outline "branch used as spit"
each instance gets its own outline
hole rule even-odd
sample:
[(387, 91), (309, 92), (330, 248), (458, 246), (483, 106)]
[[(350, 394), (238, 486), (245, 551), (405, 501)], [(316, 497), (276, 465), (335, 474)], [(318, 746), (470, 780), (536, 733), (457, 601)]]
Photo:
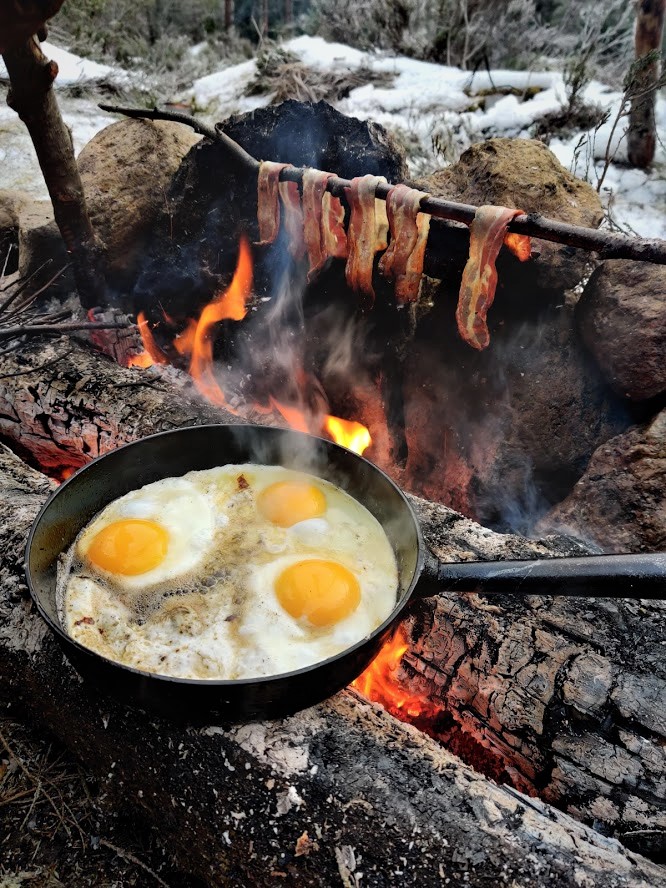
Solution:
[(112, 322), (107, 323), (79, 322), (51, 324), (28, 323), (9, 327), (0, 328), (0, 338), (10, 338), (27, 335), (59, 335), (72, 332), (87, 330), (112, 329), (127, 329), (128, 323)]
[[(535, 212), (516, 216), (509, 225), (508, 231), (597, 253), (602, 258), (624, 258), (666, 265), (666, 241), (657, 238), (651, 239), (627, 236), (621, 233), (576, 226), (550, 219)], [(213, 128), (202, 123), (195, 118), (178, 112), (125, 108), (109, 105), (99, 105), (102, 110), (136, 118), (177, 121), (191, 127), (197, 132), (223, 145), (233, 159), (250, 173), (257, 173), (259, 162), (220, 129), (219, 125)], [(476, 206), (450, 201), (437, 197), (428, 197), (421, 200), (420, 209), (437, 218), (470, 226), (477, 211)], [(345, 189), (350, 187), (351, 181), (334, 176), (327, 181), (327, 190), (337, 196), (344, 196)], [(299, 167), (281, 171), (280, 178), (286, 181), (301, 181), (304, 170)], [(379, 184), (376, 190), (376, 197), (385, 199), (393, 185)]]

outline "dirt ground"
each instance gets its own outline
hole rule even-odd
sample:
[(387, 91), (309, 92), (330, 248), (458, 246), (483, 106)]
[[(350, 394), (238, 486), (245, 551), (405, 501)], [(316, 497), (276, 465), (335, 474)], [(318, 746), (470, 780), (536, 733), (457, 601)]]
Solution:
[(6, 713), (0, 714), (0, 888), (85, 888), (121, 888), (162, 886), (168, 888), (202, 888), (203, 883), (173, 868), (155, 833), (133, 820), (131, 810), (110, 815), (103, 812), (96, 787), (66, 751), (50, 738), (27, 726)]

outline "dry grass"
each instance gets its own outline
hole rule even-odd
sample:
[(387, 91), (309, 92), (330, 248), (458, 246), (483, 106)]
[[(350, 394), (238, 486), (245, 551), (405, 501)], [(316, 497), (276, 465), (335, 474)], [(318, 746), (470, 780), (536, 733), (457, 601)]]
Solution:
[(166, 855), (148, 830), (140, 828), (127, 811), (127, 816), (105, 814), (99, 806), (95, 788), (75, 762), (57, 744), (13, 719), (2, 717), (0, 724), (0, 888), (60, 888), (64, 886), (94, 886), (98, 888), (129, 888), (133, 887), (192, 888), (200, 883), (171, 869)]
[(370, 83), (382, 86), (391, 86), (394, 77), (388, 72), (377, 71), (365, 66), (355, 70), (343, 69), (339, 71), (322, 71), (310, 68), (302, 63), (291, 53), (278, 46), (268, 45), (258, 52), (256, 61), (257, 72), (248, 89), (249, 95), (263, 95), (272, 94), (271, 104), (278, 104), (288, 99), (314, 103), (320, 101), (335, 102), (347, 97), (353, 89)]

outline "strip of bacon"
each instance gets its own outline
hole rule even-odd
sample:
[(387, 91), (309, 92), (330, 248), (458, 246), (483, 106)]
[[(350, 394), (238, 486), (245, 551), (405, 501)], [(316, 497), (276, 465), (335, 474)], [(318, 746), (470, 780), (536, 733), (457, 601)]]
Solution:
[(420, 285), (431, 216), (419, 212), (421, 202), (427, 194), (400, 184), (392, 188), (387, 197), (386, 203), (391, 236), (391, 241), (379, 264), (381, 273), (396, 281), (396, 296), (399, 303), (412, 302), (417, 298)]
[(314, 169), (306, 169), (303, 174), (302, 184), (303, 194), (304, 236), (309, 262), (308, 280), (311, 280), (324, 264), (327, 258), (323, 244), (322, 227), (323, 200), (326, 190), (328, 179), (334, 176), (334, 174)]
[(328, 257), (343, 259), (348, 255), (347, 235), (344, 226), (345, 209), (340, 200), (329, 192), (325, 192), (322, 201), (322, 217), (321, 221), (322, 247), (324, 254)]
[(264, 246), (274, 242), (279, 231), (280, 219), (280, 213), (278, 196), (279, 178), (280, 174), (289, 164), (264, 161), (260, 164), (258, 176), (258, 222), (260, 238), (257, 245)]
[[(478, 208), (470, 227), (470, 252), (462, 277), (456, 314), (457, 325), (461, 338), (480, 351), (488, 346), (490, 339), (486, 321), (487, 313), (494, 299), (498, 277), (495, 262), (506, 236), (507, 228), (513, 218), (522, 214), (523, 210), (492, 206), (483, 206)], [(531, 251), (530, 238), (523, 236), (518, 244), (514, 235), (511, 239), (512, 249), (518, 248), (521, 257), (528, 258)]]
[(300, 261), (304, 258), (306, 251), (304, 236), (304, 221), (298, 182), (284, 181), (279, 183), (278, 189), (284, 210), (284, 224), (288, 239), (288, 249), (290, 254), (296, 261)]
[(351, 288), (367, 295), (374, 301), (374, 290), (372, 282), (373, 265), (375, 253), (382, 248), (385, 241), (385, 235), (382, 229), (383, 220), (380, 215), (378, 227), (377, 204), (375, 193), (378, 184), (387, 182), (385, 178), (371, 175), (353, 178), (350, 187), (344, 190), (351, 210), (348, 235), (348, 255), (346, 267), (346, 281)]
[(430, 214), (418, 213), (416, 221), (417, 234), (416, 243), (406, 262), (405, 272), (396, 278), (395, 293), (398, 305), (415, 302), (418, 298), (423, 277), (423, 268), (431, 218)]

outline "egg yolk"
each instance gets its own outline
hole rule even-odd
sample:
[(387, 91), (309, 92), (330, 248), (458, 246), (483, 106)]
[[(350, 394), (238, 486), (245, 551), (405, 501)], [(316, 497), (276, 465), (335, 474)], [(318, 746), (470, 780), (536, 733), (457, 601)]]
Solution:
[(275, 588), (278, 600), (284, 610), (296, 619), (305, 618), (313, 625), (319, 627), (334, 625), (350, 615), (358, 606), (361, 595), (359, 583), (355, 575), (341, 565), (334, 562), (314, 559), (295, 563), (284, 570), (277, 579)]
[(149, 571), (161, 564), (166, 554), (170, 535), (162, 526), (153, 521), (140, 519), (124, 519), (111, 523), (98, 532), (93, 539), (86, 553), (86, 559), (100, 569), (114, 574), (129, 575), (138, 575)]
[(317, 487), (307, 482), (291, 481), (281, 481), (268, 486), (258, 496), (257, 504), (260, 512), (271, 522), (282, 527), (288, 527), (305, 520), (318, 517), (324, 514), (326, 510), (326, 499), (324, 493)]

